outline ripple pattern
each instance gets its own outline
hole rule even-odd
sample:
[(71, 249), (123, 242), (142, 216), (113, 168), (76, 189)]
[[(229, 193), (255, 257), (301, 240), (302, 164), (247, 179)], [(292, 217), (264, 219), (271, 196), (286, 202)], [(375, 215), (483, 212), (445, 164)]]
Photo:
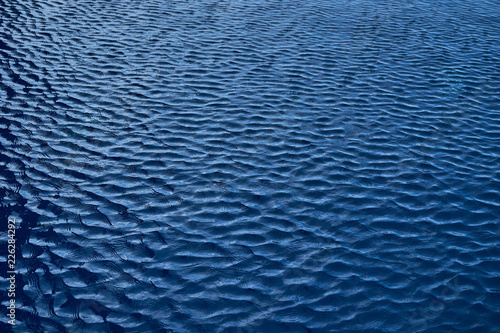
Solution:
[[(498, 1), (290, 0), (188, 0), (184, 1), (78, 0), (0, 0), (0, 204), (2, 261), (6, 256), (6, 218), (20, 219), (18, 261), (17, 332), (477, 332), (498, 332), (500, 321), (500, 14)], [(13, 329), (3, 321), (0, 329), (6, 333)], [(8, 311), (3, 301), (0, 308), (3, 318)], [(7, 300), (6, 288), (1, 287), (0, 296)], [(5, 282), (6, 261), (0, 272)]]

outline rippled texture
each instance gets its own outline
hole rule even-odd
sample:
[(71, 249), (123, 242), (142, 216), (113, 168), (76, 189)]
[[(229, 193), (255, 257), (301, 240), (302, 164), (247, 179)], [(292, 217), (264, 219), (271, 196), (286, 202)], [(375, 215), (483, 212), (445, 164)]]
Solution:
[[(22, 220), (18, 234), (18, 332), (421, 332), (498, 332), (500, 321), (500, 8), (498, 1), (294, 0), (194, 0), (180, 1), (0, 0), (1, 110), (0, 146), (2, 241), (2, 261), (6, 256), (6, 217)], [(6, 262), (1, 262), (2, 300), (6, 300)], [(5, 301), (1, 304), (2, 332), (8, 332)]]

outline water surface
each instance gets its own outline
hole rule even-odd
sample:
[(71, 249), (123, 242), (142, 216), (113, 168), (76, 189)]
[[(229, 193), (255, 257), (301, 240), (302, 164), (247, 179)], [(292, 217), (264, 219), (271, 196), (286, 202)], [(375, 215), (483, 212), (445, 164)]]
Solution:
[[(180, 1), (0, 0), (0, 150), (2, 242), (6, 241), (7, 216), (20, 220), (18, 259), (17, 332), (497, 332), (500, 325), (500, 13), (498, 1), (290, 0), (194, 0)], [(2, 333), (12, 329), (2, 319)], [(1, 288), (2, 301), (7, 299), (6, 288)], [(1, 244), (2, 259), (6, 257), (6, 246)], [(0, 271), (5, 282), (6, 263)], [(6, 301), (0, 307), (5, 319)]]

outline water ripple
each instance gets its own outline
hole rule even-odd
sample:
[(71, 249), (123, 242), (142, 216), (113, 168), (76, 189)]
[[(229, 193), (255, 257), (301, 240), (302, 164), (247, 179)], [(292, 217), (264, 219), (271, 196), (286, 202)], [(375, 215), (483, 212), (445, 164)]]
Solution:
[[(499, 14), (496, 1), (314, 1), (209, 0), (191, 1), (0, 1), (0, 176), (1, 218), (18, 218), (18, 331), (39, 332), (345, 332), (496, 331), (499, 326), (500, 186), (500, 79)], [(12, 328), (0, 323), (2, 332)]]

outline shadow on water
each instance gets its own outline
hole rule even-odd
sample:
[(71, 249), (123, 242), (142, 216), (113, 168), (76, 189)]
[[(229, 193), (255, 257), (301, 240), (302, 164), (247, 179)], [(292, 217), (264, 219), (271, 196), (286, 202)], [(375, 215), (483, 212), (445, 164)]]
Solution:
[[(38, 214), (25, 207), (27, 201), (19, 192), (21, 184), (13, 171), (9, 170), (9, 164), (15, 162), (22, 169), (26, 168), (22, 160), (10, 158), (6, 147), (0, 143), (0, 175), (2, 175), (3, 181), (0, 190), (0, 231), (4, 237), (0, 242), (0, 254), (1, 258), (0, 267), (0, 275), (4, 281), (9, 277), (8, 268), (6, 259), (8, 254), (7, 235), (8, 220), (13, 218), (16, 222), (16, 231), (15, 235), (16, 245), (16, 261), (17, 265), (16, 270), (19, 274), (19, 263), (26, 260), (22, 255), (21, 247), (27, 244), (31, 235), (31, 231), (37, 227), (39, 218)], [(25, 308), (17, 309), (16, 310), (16, 320), (23, 322), (34, 331), (40, 330), (40, 320), (38, 316)], [(15, 299), (17, 304), (29, 304), (33, 302), (28, 295), (23, 292), (24, 281), (17, 273), (16, 284), (16, 295)], [(0, 118), (0, 123), (2, 127), (0, 131), (0, 136), (11, 143), (15, 144), (16, 139), (9, 130), (10, 121), (4, 118)], [(0, 309), (2, 316), (6, 317), (8, 310), (3, 301), (11, 299), (8, 296), (7, 288), (2, 288), (0, 291), (2, 302)], [(1, 332), (9, 332), (13, 329), (11, 325), (1, 321), (0, 328)], [(2, 107), (2, 112), (7, 112), (6, 108)]]
[[(0, 76), (0, 102), (4, 105), (0, 106), (0, 174), (2, 178), (0, 184), (0, 232), (3, 236), (0, 242), (0, 276), (2, 280), (2, 287), (0, 291), (0, 315), (6, 319), (9, 312), (6, 305), (11, 299), (8, 294), (8, 287), (4, 282), (11, 275), (7, 272), (12, 270), (7, 263), (8, 252), (7, 233), (9, 220), (15, 220), (15, 247), (16, 275), (15, 294), (16, 310), (15, 314), (16, 326), (7, 323), (3, 319), (0, 323), (0, 332), (12, 332), (26, 329), (32, 332), (44, 332), (49, 327), (59, 332), (68, 332), (66, 328), (53, 319), (40, 317), (32, 306), (40, 295), (26, 293), (24, 288), (27, 282), (26, 278), (38, 270), (41, 270), (50, 275), (49, 267), (36, 257), (47, 251), (42, 247), (30, 243), (30, 238), (34, 235), (39, 238), (45, 231), (39, 231), (39, 225), (40, 215), (27, 207), (27, 199), (19, 192), (26, 177), (27, 160), (15, 156), (21, 156), (14, 151), (19, 144), (19, 140), (10, 129), (12, 122), (4, 115), (12, 115), (21, 120), (25, 118), (22, 108), (11, 109), (12, 101), (17, 95), (16, 91), (4, 81), (8, 75), (11, 84), (24, 86), (22, 90), (25, 98), (39, 98), (30, 94), (30, 84), (24, 80), (11, 68), (12, 64), (18, 65), (19, 60), (12, 56), (14, 49), (5, 43), (13, 38), (5, 32), (0, 31), (0, 66), (2, 70)], [(11, 15), (18, 15), (21, 13), (14, 9), (9, 15), (5, 10), (8, 6), (4, 1), (0, 1), (0, 11), (4, 28)], [(34, 74), (22, 73), (27, 76), (38, 79)], [(22, 249), (30, 249), (23, 253)], [(25, 107), (29, 106), (21, 103)], [(27, 252), (29, 256), (25, 257)]]

